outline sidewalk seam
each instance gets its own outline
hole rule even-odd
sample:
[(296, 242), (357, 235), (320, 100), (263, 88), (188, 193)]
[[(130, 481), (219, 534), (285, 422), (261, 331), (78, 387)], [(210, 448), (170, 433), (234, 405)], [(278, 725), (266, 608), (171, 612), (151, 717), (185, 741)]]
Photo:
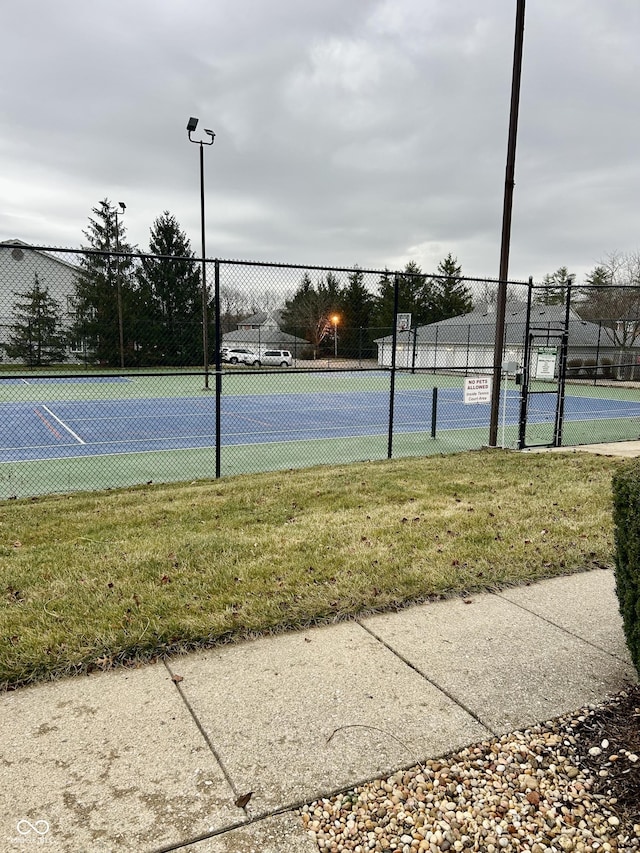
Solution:
[(404, 664), (444, 695), (482, 726), (494, 737), (500, 737), (500, 732), (495, 731), (475, 712), (453, 694), (443, 687), (436, 681), (425, 673), (391, 646), (371, 629), (356, 619), (355, 622), (372, 637), (389, 651)]
[(165, 846), (155, 848), (149, 853), (172, 853), (193, 845), (242, 828), (248, 826), (255, 821), (248, 820), (233, 824), (214, 830), (210, 833), (203, 834), (189, 839)]
[[(256, 825), (270, 818), (288, 814), (295, 816), (299, 826), (301, 837), (305, 837), (306, 833), (300, 817), (297, 813), (304, 805), (308, 805), (308, 800), (301, 800), (292, 805), (282, 806), (268, 813), (262, 813), (245, 821), (234, 824), (221, 828), (187, 841), (155, 849), (152, 853), (173, 853), (187, 847), (225, 834)], [(341, 788), (326, 794), (327, 799), (334, 796), (347, 788)], [(369, 779), (357, 784), (368, 784)]]
[(234, 798), (238, 796), (238, 792), (226, 767), (225, 764), (198, 718), (180, 686), (180, 684), (174, 680), (174, 674), (171, 669), (167, 660), (162, 662), (167, 670), (182, 700), (198, 729), (221, 769), (225, 779), (233, 794)]
[(593, 642), (577, 634), (566, 627), (557, 623), (524, 605), (514, 601), (498, 592), (491, 592), (490, 594), (495, 596), (506, 602), (515, 606), (554, 627), (562, 631), (568, 635), (603, 653), (607, 654), (615, 660), (629, 666), (629, 661), (624, 658)]

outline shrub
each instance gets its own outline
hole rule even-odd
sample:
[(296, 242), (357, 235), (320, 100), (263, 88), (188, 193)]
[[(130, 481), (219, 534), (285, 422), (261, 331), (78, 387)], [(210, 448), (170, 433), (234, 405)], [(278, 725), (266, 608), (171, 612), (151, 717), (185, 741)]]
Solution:
[(613, 359), (604, 356), (601, 360), (603, 371), (603, 376), (606, 378), (611, 378), (613, 374), (612, 367), (613, 363)]
[(583, 364), (583, 358), (572, 358), (567, 361), (567, 376), (578, 376), (581, 368)]
[(635, 460), (622, 466), (613, 476), (613, 517), (615, 528), (615, 570), (616, 588), (626, 641), (636, 670), (640, 673), (640, 460)]

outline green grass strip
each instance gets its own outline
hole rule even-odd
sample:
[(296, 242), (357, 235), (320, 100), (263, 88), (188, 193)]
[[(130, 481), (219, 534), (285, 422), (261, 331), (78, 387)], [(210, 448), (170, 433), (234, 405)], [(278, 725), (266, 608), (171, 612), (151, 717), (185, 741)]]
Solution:
[(619, 460), (585, 454), (518, 454), (507, 451), (482, 451), (465, 454), (291, 470), (225, 479), (4, 502), (0, 522), (0, 687), (13, 686), (119, 664), (129, 664), (238, 638), (395, 608), (409, 602), (520, 583), (611, 563), (613, 550), (610, 480)]

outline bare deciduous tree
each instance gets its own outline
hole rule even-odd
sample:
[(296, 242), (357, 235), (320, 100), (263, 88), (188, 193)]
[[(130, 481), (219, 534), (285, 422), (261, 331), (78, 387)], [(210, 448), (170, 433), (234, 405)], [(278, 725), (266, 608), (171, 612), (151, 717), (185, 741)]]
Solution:
[(581, 290), (583, 301), (580, 306), (580, 314), (584, 319), (600, 322), (611, 330), (616, 345), (625, 350), (640, 344), (640, 253), (623, 253), (617, 252), (610, 254), (587, 275), (585, 286)]
[(578, 307), (580, 314), (584, 319), (599, 323), (603, 327), (607, 329), (615, 345), (619, 350), (618, 363), (616, 367), (616, 379), (635, 379), (638, 367), (636, 354), (629, 351), (640, 346), (640, 253), (626, 253), (616, 252), (610, 254), (587, 275), (585, 285), (581, 290), (583, 301)]

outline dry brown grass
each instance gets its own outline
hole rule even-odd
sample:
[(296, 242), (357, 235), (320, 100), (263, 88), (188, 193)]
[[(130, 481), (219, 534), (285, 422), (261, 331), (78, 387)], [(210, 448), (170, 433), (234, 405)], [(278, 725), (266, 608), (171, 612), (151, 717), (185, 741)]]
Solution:
[(0, 526), (0, 627), (0, 684), (6, 687), (66, 674), (140, 660), (252, 634), (290, 628), (401, 606), (408, 602), (524, 582), (613, 562), (610, 479), (617, 460), (585, 454), (521, 454), (505, 451), (486, 452), (253, 475), (223, 480), (44, 498), (3, 503)]

